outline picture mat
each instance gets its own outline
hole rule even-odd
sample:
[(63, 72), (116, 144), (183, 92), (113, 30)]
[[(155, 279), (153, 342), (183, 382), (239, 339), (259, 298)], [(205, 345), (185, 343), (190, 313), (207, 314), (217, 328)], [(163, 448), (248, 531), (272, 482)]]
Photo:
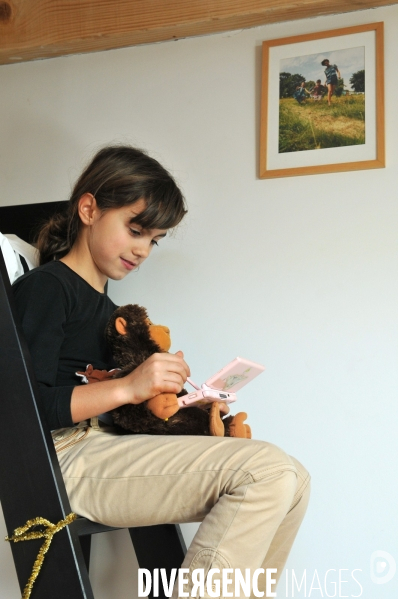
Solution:
[[(267, 160), (267, 170), (271, 170), (342, 163), (360, 161), (375, 160), (377, 156), (376, 139), (376, 31), (359, 33), (278, 46), (269, 47), (268, 103)], [(285, 153), (279, 153), (279, 91), (280, 61), (288, 58), (351, 48), (360, 46), (365, 46), (365, 144)], [(324, 77), (324, 68), (320, 64), (320, 78)]]

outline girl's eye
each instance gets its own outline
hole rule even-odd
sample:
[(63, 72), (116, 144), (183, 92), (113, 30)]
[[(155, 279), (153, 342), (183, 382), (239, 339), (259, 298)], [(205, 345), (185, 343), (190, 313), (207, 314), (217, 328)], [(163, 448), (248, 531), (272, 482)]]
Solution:
[(139, 236), (141, 235), (141, 231), (135, 229), (129, 228), (131, 234), (135, 236)]
[[(140, 230), (134, 229), (130, 227), (129, 228), (130, 234), (135, 237), (139, 237), (142, 235), (142, 231)], [(159, 244), (157, 240), (153, 239), (152, 241), (151, 239), (151, 245), (156, 246), (160, 245)]]

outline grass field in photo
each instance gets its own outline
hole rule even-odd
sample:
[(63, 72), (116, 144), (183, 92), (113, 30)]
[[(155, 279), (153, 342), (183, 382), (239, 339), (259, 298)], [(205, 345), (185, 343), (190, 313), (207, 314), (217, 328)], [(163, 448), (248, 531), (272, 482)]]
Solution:
[(347, 96), (333, 97), (330, 108), (325, 97), (320, 102), (309, 99), (304, 103), (300, 104), (293, 98), (284, 98), (279, 100), (279, 153), (347, 146), (365, 144), (365, 94)]

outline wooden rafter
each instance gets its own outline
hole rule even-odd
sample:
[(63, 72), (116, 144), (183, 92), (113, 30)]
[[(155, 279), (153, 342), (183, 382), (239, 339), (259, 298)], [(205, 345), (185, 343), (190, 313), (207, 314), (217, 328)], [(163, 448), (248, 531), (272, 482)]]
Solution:
[(397, 0), (0, 0), (0, 65), (77, 53), (97, 51), (200, 35), (322, 15), (347, 12), (395, 4)]

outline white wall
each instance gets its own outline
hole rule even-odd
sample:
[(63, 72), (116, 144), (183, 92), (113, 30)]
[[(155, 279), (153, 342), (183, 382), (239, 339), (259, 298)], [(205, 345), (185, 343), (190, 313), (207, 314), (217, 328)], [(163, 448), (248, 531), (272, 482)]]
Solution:
[[(2, 205), (67, 199), (71, 183), (94, 150), (107, 142), (124, 141), (143, 147), (172, 170), (186, 192), (190, 213), (174, 238), (163, 241), (146, 265), (121, 283), (110, 283), (110, 294), (116, 303), (138, 302), (148, 307), (152, 320), (171, 326), (174, 350), (183, 349), (195, 379), (201, 381), (238, 354), (266, 364), (267, 372), (240, 393), (239, 408), (248, 411), (255, 437), (277, 443), (306, 464), (313, 477), (313, 499), (287, 566), (301, 576), (306, 567), (310, 580), (316, 568), (322, 582), (327, 569), (358, 569), (364, 599), (391, 599), (397, 595), (398, 575), (384, 586), (371, 583), (369, 565), (372, 551), (387, 550), (398, 562), (397, 488), (397, 399), (398, 317), (397, 99), (398, 5), (385, 8), (262, 27), (245, 31), (120, 50), (0, 67), (0, 184)], [(257, 179), (260, 70), (260, 48), (262, 40), (376, 21), (385, 21), (387, 169), (270, 180)], [(92, 577), (97, 599), (135, 597), (134, 574), (128, 566), (131, 550), (123, 531), (95, 539)], [(0, 599), (19, 596), (8, 547), (0, 544)], [(359, 587), (352, 582), (342, 585), (341, 596), (359, 595)], [(194, 525), (184, 527), (188, 538), (194, 533)], [(311, 597), (326, 596), (324, 591), (312, 590)]]

